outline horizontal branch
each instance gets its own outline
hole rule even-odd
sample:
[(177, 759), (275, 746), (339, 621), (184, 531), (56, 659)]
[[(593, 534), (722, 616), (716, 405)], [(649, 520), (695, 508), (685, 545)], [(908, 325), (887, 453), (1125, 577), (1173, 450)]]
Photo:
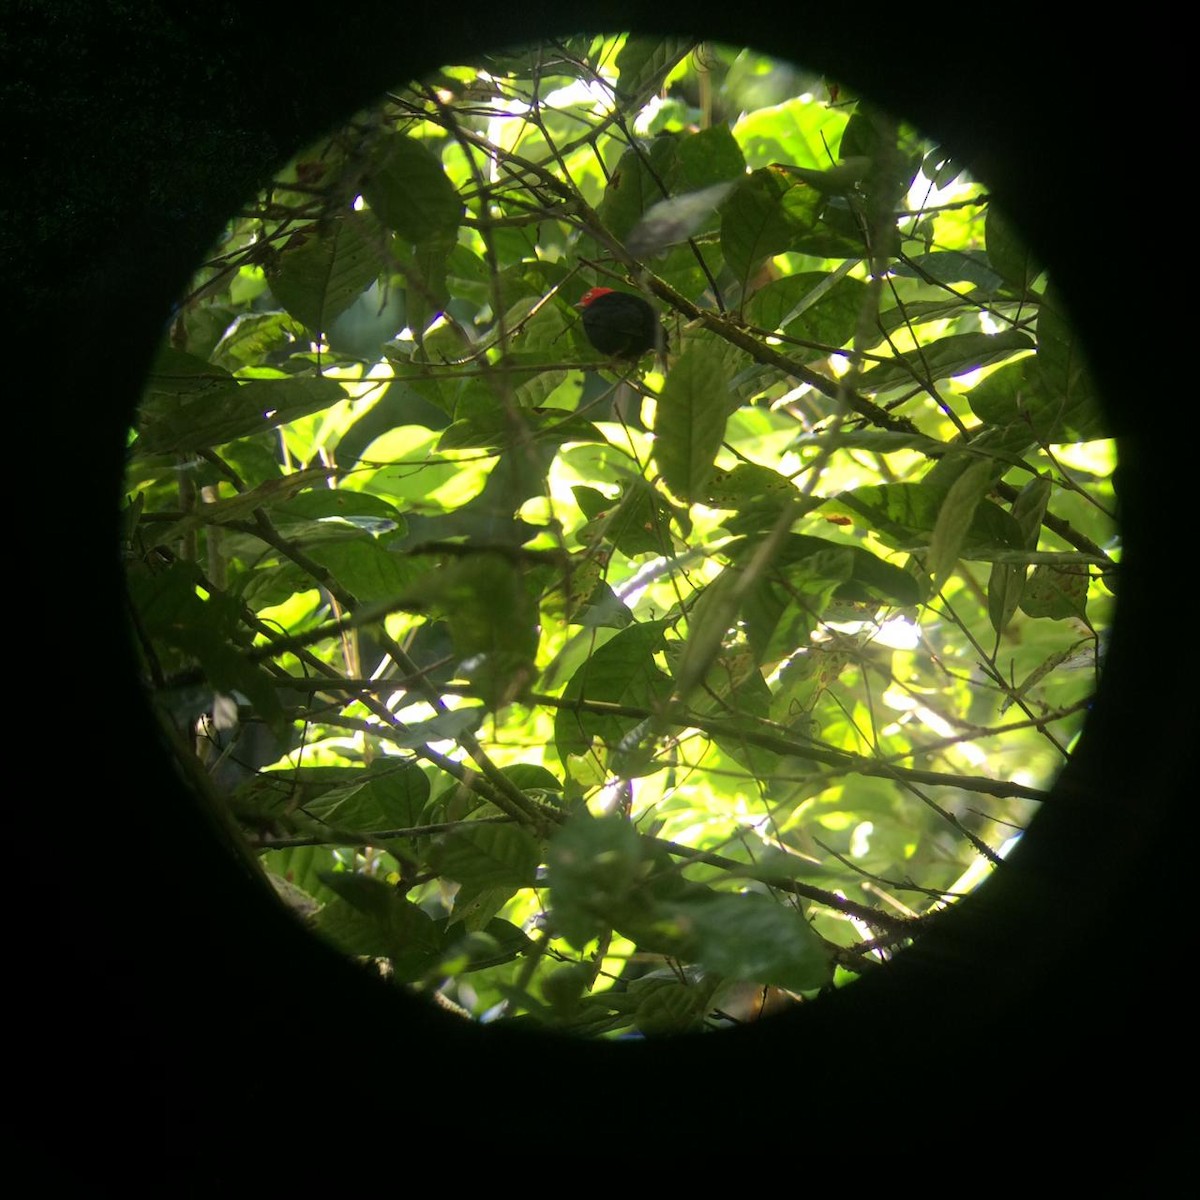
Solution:
[[(853, 773), (919, 784), (953, 787), (1003, 798), (1016, 797), (1043, 802), (1050, 796), (1046, 791), (1008, 781), (900, 767), (892, 763), (805, 742), (794, 741), (773, 732), (755, 730), (728, 724), (687, 711), (681, 713), (676, 723), (681, 727), (694, 728), (712, 736), (733, 739), (786, 756), (800, 758), (834, 767), (841, 773)], [(647, 709), (601, 701), (566, 700), (541, 694), (530, 694), (528, 701), (557, 708), (585, 711), (599, 715), (627, 717), (639, 721), (656, 717), (655, 713)]]
[(475, 818), (471, 820), (451, 821), (420, 826), (389, 829), (360, 833), (342, 830), (331, 829), (321, 834), (276, 838), (269, 835), (250, 840), (251, 847), (256, 850), (279, 849), (325, 845), (377, 846), (382, 842), (389, 840), (412, 839), (476, 827), (482, 824), (513, 824), (516, 818), (505, 816)]
[[(833, 892), (789, 879), (755, 876), (773, 888), (809, 899), (875, 926), (895, 932), (902, 930), (915, 935), (922, 918), (896, 917), (875, 908), (852, 901)], [(750, 864), (741, 863), (718, 854), (696, 849), (650, 835), (642, 835), (647, 841), (672, 855), (728, 870), (745, 871)]]

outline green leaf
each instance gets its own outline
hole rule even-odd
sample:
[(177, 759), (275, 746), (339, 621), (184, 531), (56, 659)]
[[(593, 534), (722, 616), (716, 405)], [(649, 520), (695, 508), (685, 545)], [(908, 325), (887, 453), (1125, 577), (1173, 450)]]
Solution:
[(544, 495), (546, 475), (559, 450), (555, 442), (533, 439), (519, 443), (509, 452), (500, 455), (488, 476), (482, 491), (457, 510), (464, 516), (485, 518), (493, 522), (494, 530), (489, 539), (481, 533), (476, 536), (481, 541), (493, 540), (506, 544), (520, 544), (529, 539), (528, 526), (514, 517), (517, 511), (529, 498)]
[[(862, 584), (852, 583), (859, 555), (871, 560), (868, 551), (790, 534), (780, 544), (772, 561), (759, 563), (756, 545), (750, 541), (735, 543), (726, 550), (734, 563), (701, 591), (690, 612), (687, 644), (676, 668), (677, 690), (688, 696), (708, 672), (728, 635), (737, 626), (745, 635), (755, 667), (782, 661), (804, 645), (836, 593), (857, 596)], [(874, 563), (903, 578), (905, 593), (915, 596), (916, 580), (874, 559)], [(874, 571), (863, 562), (860, 572)]]
[(901, 196), (910, 188), (924, 157), (921, 142), (912, 128), (898, 123), (891, 115), (860, 99), (846, 126), (838, 151), (843, 162), (862, 157), (871, 163), (871, 169), (862, 177), (862, 188), (872, 203), (882, 202), (886, 210), (890, 210)]
[(563, 692), (563, 705), (558, 708), (555, 719), (555, 741), (560, 758), (565, 762), (569, 755), (583, 755), (591, 749), (594, 737), (607, 747), (617, 747), (640, 722), (640, 718), (614, 715), (587, 709), (585, 703), (616, 704), (651, 710), (670, 694), (671, 679), (655, 665), (653, 655), (664, 646), (663, 632), (670, 624), (664, 620), (634, 624), (620, 632), (593, 654), (573, 675)]
[(170, 544), (186, 534), (208, 525), (220, 525), (247, 519), (258, 509), (268, 507), (278, 501), (283, 501), (303, 489), (326, 479), (329, 473), (319, 468), (273, 477), (255, 487), (226, 498), (207, 503), (198, 503), (190, 513), (158, 534), (161, 543)]
[(581, 545), (591, 546), (601, 539), (630, 558), (647, 553), (668, 553), (671, 548), (670, 524), (681, 515), (659, 491), (638, 476), (623, 485), (619, 498), (613, 501), (595, 489), (573, 488), (578, 500), (585, 491), (602, 503), (580, 508), (590, 520), (575, 535)]
[[(943, 295), (936, 300), (911, 301), (894, 303), (889, 307), (882, 307), (879, 316), (879, 333), (891, 334), (901, 329), (914, 331), (933, 322), (940, 322), (970, 316), (977, 311), (973, 290), (962, 296)], [(880, 302), (887, 303), (886, 295)]]
[(1074, 617), (1086, 620), (1086, 603), (1089, 581), (1089, 571), (1086, 565), (1060, 567), (1048, 564), (1037, 564), (1031, 573), (1025, 587), (1020, 604), (1021, 610), (1031, 617), (1059, 619)]
[[(302, 493), (272, 502), (268, 507), (277, 532), (289, 540), (302, 541), (316, 533), (322, 541), (339, 532), (357, 535), (363, 534), (404, 533), (405, 521), (397, 508), (380, 497), (367, 493), (319, 486)], [(323, 481), (329, 474), (322, 469), (318, 475)]]
[(696, 982), (662, 978), (638, 980), (630, 990), (638, 1001), (634, 1016), (634, 1023), (638, 1030), (648, 1036), (676, 1034), (699, 1029), (712, 1005), (713, 998), (720, 984), (719, 978), (706, 978)]
[(405, 764), (378, 770), (354, 770), (352, 774), (361, 777), (355, 781), (332, 787), (305, 801), (304, 811), (335, 829), (364, 833), (397, 828), (410, 828), (419, 824), (430, 793), (430, 785), (424, 772), (415, 765)]
[[(437, 968), (437, 974), (453, 977), (507, 963), (531, 948), (534, 943), (519, 929), (506, 920), (493, 918), (476, 927), (464, 924), (464, 935), (447, 946)], [(449, 928), (461, 924), (455, 920)]]
[(812, 232), (825, 205), (825, 197), (820, 191), (792, 178), (784, 168), (776, 166), (757, 170), (740, 182), (721, 207), (721, 247), (725, 260), (743, 289), (764, 260), (791, 248), (802, 235)]
[(563, 783), (559, 777), (543, 766), (531, 763), (518, 763), (511, 766), (502, 768), (502, 772), (519, 788), (526, 791), (553, 792), (563, 792)]
[(320, 873), (321, 881), (336, 893), (338, 898), (327, 904), (316, 916), (316, 927), (320, 933), (349, 955), (387, 958), (391, 963), (395, 978), (403, 982), (416, 981), (437, 964), (445, 943), (444, 927), (386, 883), (362, 874), (336, 871)]
[(799, 991), (821, 988), (832, 981), (832, 964), (824, 947), (800, 912), (768, 895), (755, 892), (696, 899), (663, 906), (696, 943), (696, 957), (707, 969), (727, 978), (744, 980)]
[(634, 898), (644, 883), (651, 863), (637, 832), (629, 822), (616, 814), (596, 818), (584, 812), (567, 821), (554, 835), (547, 848), (547, 883), (554, 929), (574, 947), (582, 951), (589, 941), (612, 927), (613, 917), (638, 904)]
[(269, 356), (297, 344), (304, 336), (304, 325), (285, 312), (243, 313), (233, 319), (211, 352), (211, 363), (235, 371), (244, 366), (257, 365)]
[[(447, 306), (451, 298), (447, 285), (447, 273), (449, 257), (455, 248), (457, 231), (456, 225), (431, 231), (421, 240), (407, 247), (402, 243), (395, 247), (397, 266), (405, 278), (405, 312), (406, 322), (426, 354), (437, 361), (438, 353), (430, 337), (423, 335), (432, 319)], [(444, 357), (455, 357), (465, 349), (456, 331), (448, 327), (443, 331), (449, 348), (442, 352)]]
[(698, 192), (718, 184), (737, 179), (745, 174), (746, 163), (741, 148), (727, 125), (722, 123), (680, 138), (677, 145), (679, 164), (677, 191), (682, 194)]
[(913, 277), (936, 283), (951, 285), (967, 282), (976, 285), (981, 296), (989, 296), (1000, 290), (1004, 283), (1002, 276), (996, 272), (983, 253), (976, 251), (937, 251), (915, 256), (892, 266), (892, 274), (899, 277)]
[(291, 886), (297, 888), (319, 905), (324, 905), (336, 899), (338, 895), (321, 882), (321, 873), (332, 871), (337, 864), (332, 849), (326, 846), (306, 845), (263, 851), (258, 856), (264, 871), (269, 877), (275, 876), (284, 880)]
[(318, 226), (313, 235), (297, 234), (266, 273), (272, 292), (287, 312), (309, 329), (319, 333), (325, 331), (378, 277), (385, 264), (378, 235), (373, 236), (362, 214), (351, 212), (325, 226)]
[(628, 111), (637, 112), (650, 97), (661, 88), (662, 82), (674, 66), (691, 51), (695, 44), (694, 39), (676, 38), (659, 38), (629, 35), (615, 59), (618, 72), (617, 96)]
[(248, 637), (241, 627), (241, 605), (230, 596), (216, 593), (203, 600), (196, 590), (204, 585), (196, 565), (178, 560), (160, 569), (130, 571), (127, 580), (130, 599), (137, 613), (140, 633), (160, 644), (160, 662), (171, 662), (165, 651), (174, 651), (175, 665), (181, 668), (197, 663), (213, 690), (227, 694), (242, 693), (262, 718), (279, 730), (284, 720), (273, 677), (260, 666), (250, 661), (235, 643)]
[(965, 469), (949, 488), (939, 510), (930, 539), (926, 568), (935, 588), (941, 588), (954, 570), (961, 551), (968, 538), (975, 515), (981, 501), (994, 484), (994, 464), (983, 458)]
[(1012, 516), (1020, 528), (1025, 548), (1032, 550), (1037, 546), (1042, 523), (1052, 490), (1052, 480), (1047, 476), (1037, 476), (1028, 481), (1014, 501), (1011, 510)]
[[(1024, 591), (1027, 573), (1025, 564), (993, 562), (988, 587), (988, 605), (989, 619), (997, 635), (1001, 634), (1015, 613)], [(1025, 548), (1031, 550), (1037, 548), (1042, 520), (1052, 491), (1052, 483), (1048, 477), (1038, 476), (1029, 481), (1018, 495), (1011, 508), (1011, 513), (1021, 532)]]
[(423, 243), (457, 227), (463, 211), (462, 201), (438, 159), (421, 141), (402, 134), (393, 134), (381, 140), (372, 154), (362, 194), (381, 221), (411, 243)]
[(347, 800), (347, 816), (354, 812), (356, 804), (362, 806), (357, 818), (380, 822), (363, 828), (409, 827), (419, 823), (429, 791), (423, 772), (411, 764), (383, 758), (367, 766), (312, 766), (262, 771), (237, 788), (233, 798), (239, 812), (261, 818), (279, 817), (295, 811), (303, 811), (326, 818), (329, 809)]
[(200, 450), (264, 432), (330, 406), (345, 397), (342, 386), (332, 379), (297, 377), (238, 381), (221, 369), (174, 350), (164, 349), (156, 360), (139, 411), (136, 450), (139, 455)]
[(607, 557), (583, 552), (572, 557), (564, 566), (562, 575), (543, 595), (541, 601), (542, 611), (548, 615), (572, 624), (579, 613), (595, 593), (600, 584)]
[(953, 440), (921, 481), (927, 486), (947, 488), (969, 467), (982, 459), (991, 460), (993, 477), (997, 482), (1012, 465), (1028, 470), (1022, 456), (1032, 447), (1033, 441), (1027, 424), (1020, 422), (1002, 427), (983, 426)]
[(830, 168), (816, 169), (786, 164), (781, 164), (782, 169), (795, 178), (827, 195), (848, 195), (854, 193), (869, 172), (871, 160), (864, 156), (853, 156)]
[(430, 849), (428, 859), (431, 869), (476, 889), (508, 887), (519, 888), (532, 886), (540, 860), (541, 848), (536, 838), (521, 826), (500, 824), (480, 824), (475, 827), (461, 828), (436, 839)]
[(516, 440), (525, 438), (551, 446), (569, 442), (604, 442), (604, 437), (592, 422), (559, 409), (521, 410), (519, 423), (498, 406), (486, 412), (473, 413), (469, 418), (456, 421), (443, 431), (438, 442), (438, 450), (480, 448), (498, 449), (511, 446)]
[(859, 386), (863, 392), (876, 393), (898, 385), (909, 385), (915, 382), (930, 384), (942, 379), (965, 374), (986, 365), (1002, 361), (1019, 352), (1034, 349), (1034, 341), (1020, 331), (1006, 330), (994, 335), (979, 333), (954, 334), (916, 349), (896, 356), (895, 360), (872, 367), (860, 375)]
[(985, 220), (985, 239), (988, 259), (995, 270), (1022, 296), (1029, 292), (1041, 269), (1011, 222), (995, 204), (989, 204)]
[(951, 156), (950, 152), (941, 146), (937, 146), (926, 155), (921, 166), (922, 173), (938, 188), (944, 188), (961, 174), (964, 169), (964, 165)]
[[(747, 112), (738, 119), (733, 128), (734, 135), (752, 168), (774, 162), (820, 169), (828, 167), (830, 151), (836, 152), (847, 124), (846, 112), (821, 104), (811, 103), (801, 97), (789, 97), (781, 102)], [(771, 65), (765, 60), (760, 60), (768, 71)]]
[[(926, 549), (930, 544), (937, 521), (950, 489), (946, 486), (922, 483), (895, 483), (867, 486), (842, 493), (822, 506), (824, 511), (849, 515), (864, 522), (888, 544), (898, 549), (910, 551)], [(990, 561), (997, 553), (1018, 548), (1021, 544), (1021, 532), (1013, 518), (993, 502), (982, 499), (976, 506), (969, 526), (961, 542), (960, 557)]]
[(784, 346), (787, 353), (803, 360), (823, 357), (829, 347), (840, 347), (852, 340), (867, 294), (867, 285), (840, 270), (832, 272), (811, 272), (792, 275), (771, 282), (755, 291), (746, 304), (746, 315), (750, 323), (769, 331), (778, 329), (799, 344)]
[(1005, 628), (1015, 613), (1023, 593), (1028, 568), (1021, 564), (994, 562), (991, 569), (987, 591), (989, 620), (998, 637), (1002, 635)]
[(403, 728), (393, 727), (389, 734), (389, 740), (394, 745), (410, 748), (417, 748), (431, 743), (457, 739), (479, 728), (486, 715), (486, 709), (479, 705), (466, 705), (458, 708), (438, 712), (427, 720), (409, 724)]
[(606, 228), (619, 239), (624, 241), (649, 209), (669, 195), (678, 171), (678, 146), (676, 137), (672, 135), (654, 138), (647, 147), (630, 148), (623, 153), (613, 173), (597, 211)]
[(998, 426), (1019, 425), (1028, 430), (1032, 439), (1048, 444), (1084, 440), (1108, 436), (1079, 339), (1059, 309), (1057, 297), (1051, 291), (1042, 306), (1038, 322), (1038, 353), (1035, 359), (1025, 358), (991, 373), (967, 395), (973, 411), (983, 420)]
[(360, 538), (352, 541), (328, 541), (307, 546), (306, 553), (316, 562), (326, 569), (333, 578), (363, 603), (385, 603), (397, 600), (412, 584), (413, 566), (372, 539)]
[(747, 595), (741, 611), (751, 649), (757, 664), (769, 664), (781, 661), (807, 642), (833, 597), (848, 582), (853, 570), (853, 558), (849, 548), (833, 547), (791, 563), (775, 562)]
[(686, 350), (670, 370), (658, 401), (655, 429), (654, 458), (666, 484), (674, 494), (690, 502), (701, 498), (712, 474), (714, 461), (724, 436), (726, 421), (731, 409), (726, 359), (723, 354), (703, 343)]
[(1033, 419), (1042, 441), (1076, 441), (1108, 436), (1081, 338), (1067, 317), (1063, 300), (1054, 289), (1049, 289), (1038, 317), (1038, 344), (1037, 367), (1044, 397), (1039, 413)]
[[(802, 563), (814, 556), (848, 556), (849, 573), (837, 593), (839, 598), (848, 601), (869, 601), (898, 606), (907, 606), (919, 602), (920, 590), (916, 580), (904, 570), (879, 558), (865, 547), (851, 543), (835, 542), (809, 535), (789, 534), (779, 543), (773, 563), (777, 568)], [(749, 539), (741, 539), (725, 548), (731, 560), (744, 563), (754, 551), (755, 543)], [(840, 566), (835, 574), (841, 578)], [(837, 561), (831, 557), (826, 557), (828, 562)]]
[(792, 498), (800, 499), (802, 495), (792, 482), (772, 468), (750, 463), (739, 463), (731, 470), (714, 470), (702, 501), (714, 507), (737, 509), (752, 502), (770, 500), (780, 504)]
[(519, 570), (510, 560), (498, 554), (481, 551), (453, 561), (425, 574), (398, 597), (404, 606), (419, 611), (431, 610), (449, 624), (457, 652), (463, 658), (481, 654), (509, 652), (525, 659), (533, 658), (537, 644), (538, 607)]

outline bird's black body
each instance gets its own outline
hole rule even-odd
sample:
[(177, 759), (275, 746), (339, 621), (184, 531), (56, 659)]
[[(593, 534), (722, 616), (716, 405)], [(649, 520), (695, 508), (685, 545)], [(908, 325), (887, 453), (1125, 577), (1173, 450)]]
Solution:
[(585, 294), (578, 305), (582, 310), (583, 328), (589, 342), (600, 352), (614, 357), (633, 360), (648, 352), (666, 347), (666, 333), (649, 303), (639, 296), (603, 288), (593, 288)]

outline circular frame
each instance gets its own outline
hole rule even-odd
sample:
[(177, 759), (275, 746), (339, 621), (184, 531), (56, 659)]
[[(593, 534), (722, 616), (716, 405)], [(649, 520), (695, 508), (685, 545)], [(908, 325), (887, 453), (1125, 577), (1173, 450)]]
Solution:
[[(206, 1143), (204, 1171), (230, 1170), (250, 1129), (260, 1145), (274, 1132), (304, 1124), (279, 1094), (289, 1052), (315, 1051), (308, 1012), (355, 1032), (328, 1050), (329, 1074), (311, 1085), (335, 1110), (345, 1054), (359, 1061), (353, 1113), (344, 1114), (348, 1146), (375, 1135), (371, 1112), (399, 1139), (427, 1113), (497, 1108), (469, 1134), (516, 1147), (527, 1132), (564, 1152), (594, 1146), (606, 1113), (634, 1136), (700, 1149), (735, 1097), (755, 1096), (764, 1109), (795, 1104), (844, 1126), (876, 1129), (876, 1096), (910, 1110), (963, 1097), (981, 1112), (1013, 1102), (1031, 1120), (1050, 1088), (1095, 1120), (1161, 1120), (1141, 1105), (1173, 1053), (1186, 1053), (1179, 1001), (1154, 991), (1175, 914), (1162, 890), (1173, 871), (1163, 846), (1174, 807), (1182, 799), (1185, 708), (1164, 694), (1142, 630), (1154, 627), (1152, 562), (1158, 488), (1146, 416), (1120, 387), (1123, 344), (1104, 334), (1114, 296), (1098, 240), (1112, 213), (1083, 202), (1107, 189), (1119, 84), (1040, 33), (999, 44), (983, 17), (910, 42), (888, 17), (847, 31), (826, 8), (803, 15), (776, 0), (698, 30), (719, 41), (748, 43), (839, 77), (941, 139), (983, 178), (1058, 280), (1088, 345), (1118, 435), (1125, 566), (1108, 667), (1078, 751), (1005, 870), (884, 971), (789, 1015), (714, 1038), (613, 1047), (473, 1028), (376, 982), (293, 924), (169, 767), (125, 644), (120, 565), (114, 552), (125, 428), (171, 304), (229, 212), (312, 133), (343, 118), (389, 86), (472, 50), (572, 30), (563, 11), (533, 3), (520, 17), (479, 0), (461, 0), (453, 23), (375, 3), (336, 17), (338, 43), (363, 48), (348, 71), (322, 59), (321, 16), (255, 17), (231, 6), (147, 24), (97, 8), (28, 20), (31, 62), (57, 64), (56, 91), (32, 89), (59, 132), (29, 158), (28, 207), (50, 225), (23, 282), (28, 314), (67, 353), (55, 388), (61, 443), (47, 448), (76, 467), (82, 487), (57, 527), (97, 524), (74, 569), (91, 594), (86, 672), (103, 690), (76, 710), (58, 783), (80, 806), (71, 820), (107, 830), (114, 866), (106, 878), (82, 877), (68, 864), (63, 911), (72, 995), (85, 1017), (58, 1038), (81, 1107), (70, 1115), (82, 1130), (104, 1131), (101, 1084), (116, 1072), (171, 1103), (139, 1105), (136, 1117), (166, 1153), (190, 1160), (198, 1139)], [(628, 4), (606, 6), (603, 27), (645, 29)], [(79, 592), (63, 596), (55, 637), (79, 624)], [(364, 1068), (373, 1054), (398, 1065), (395, 1080)], [(339, 1113), (325, 1113), (324, 1140), (339, 1145)], [(1147, 746), (1145, 702), (1156, 705), (1157, 741)], [(613, 1113), (614, 1101), (639, 1095), (645, 1111)], [(1161, 940), (1147, 933), (1149, 910), (1161, 913)], [(506, 1089), (528, 1108), (502, 1115)]]

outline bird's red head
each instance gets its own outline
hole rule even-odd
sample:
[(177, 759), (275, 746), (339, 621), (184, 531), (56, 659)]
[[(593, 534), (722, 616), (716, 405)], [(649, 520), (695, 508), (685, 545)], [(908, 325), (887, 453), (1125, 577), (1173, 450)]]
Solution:
[(582, 297), (575, 307), (581, 308), (585, 308), (604, 295), (612, 293), (614, 289), (606, 287), (595, 287), (588, 290)]

